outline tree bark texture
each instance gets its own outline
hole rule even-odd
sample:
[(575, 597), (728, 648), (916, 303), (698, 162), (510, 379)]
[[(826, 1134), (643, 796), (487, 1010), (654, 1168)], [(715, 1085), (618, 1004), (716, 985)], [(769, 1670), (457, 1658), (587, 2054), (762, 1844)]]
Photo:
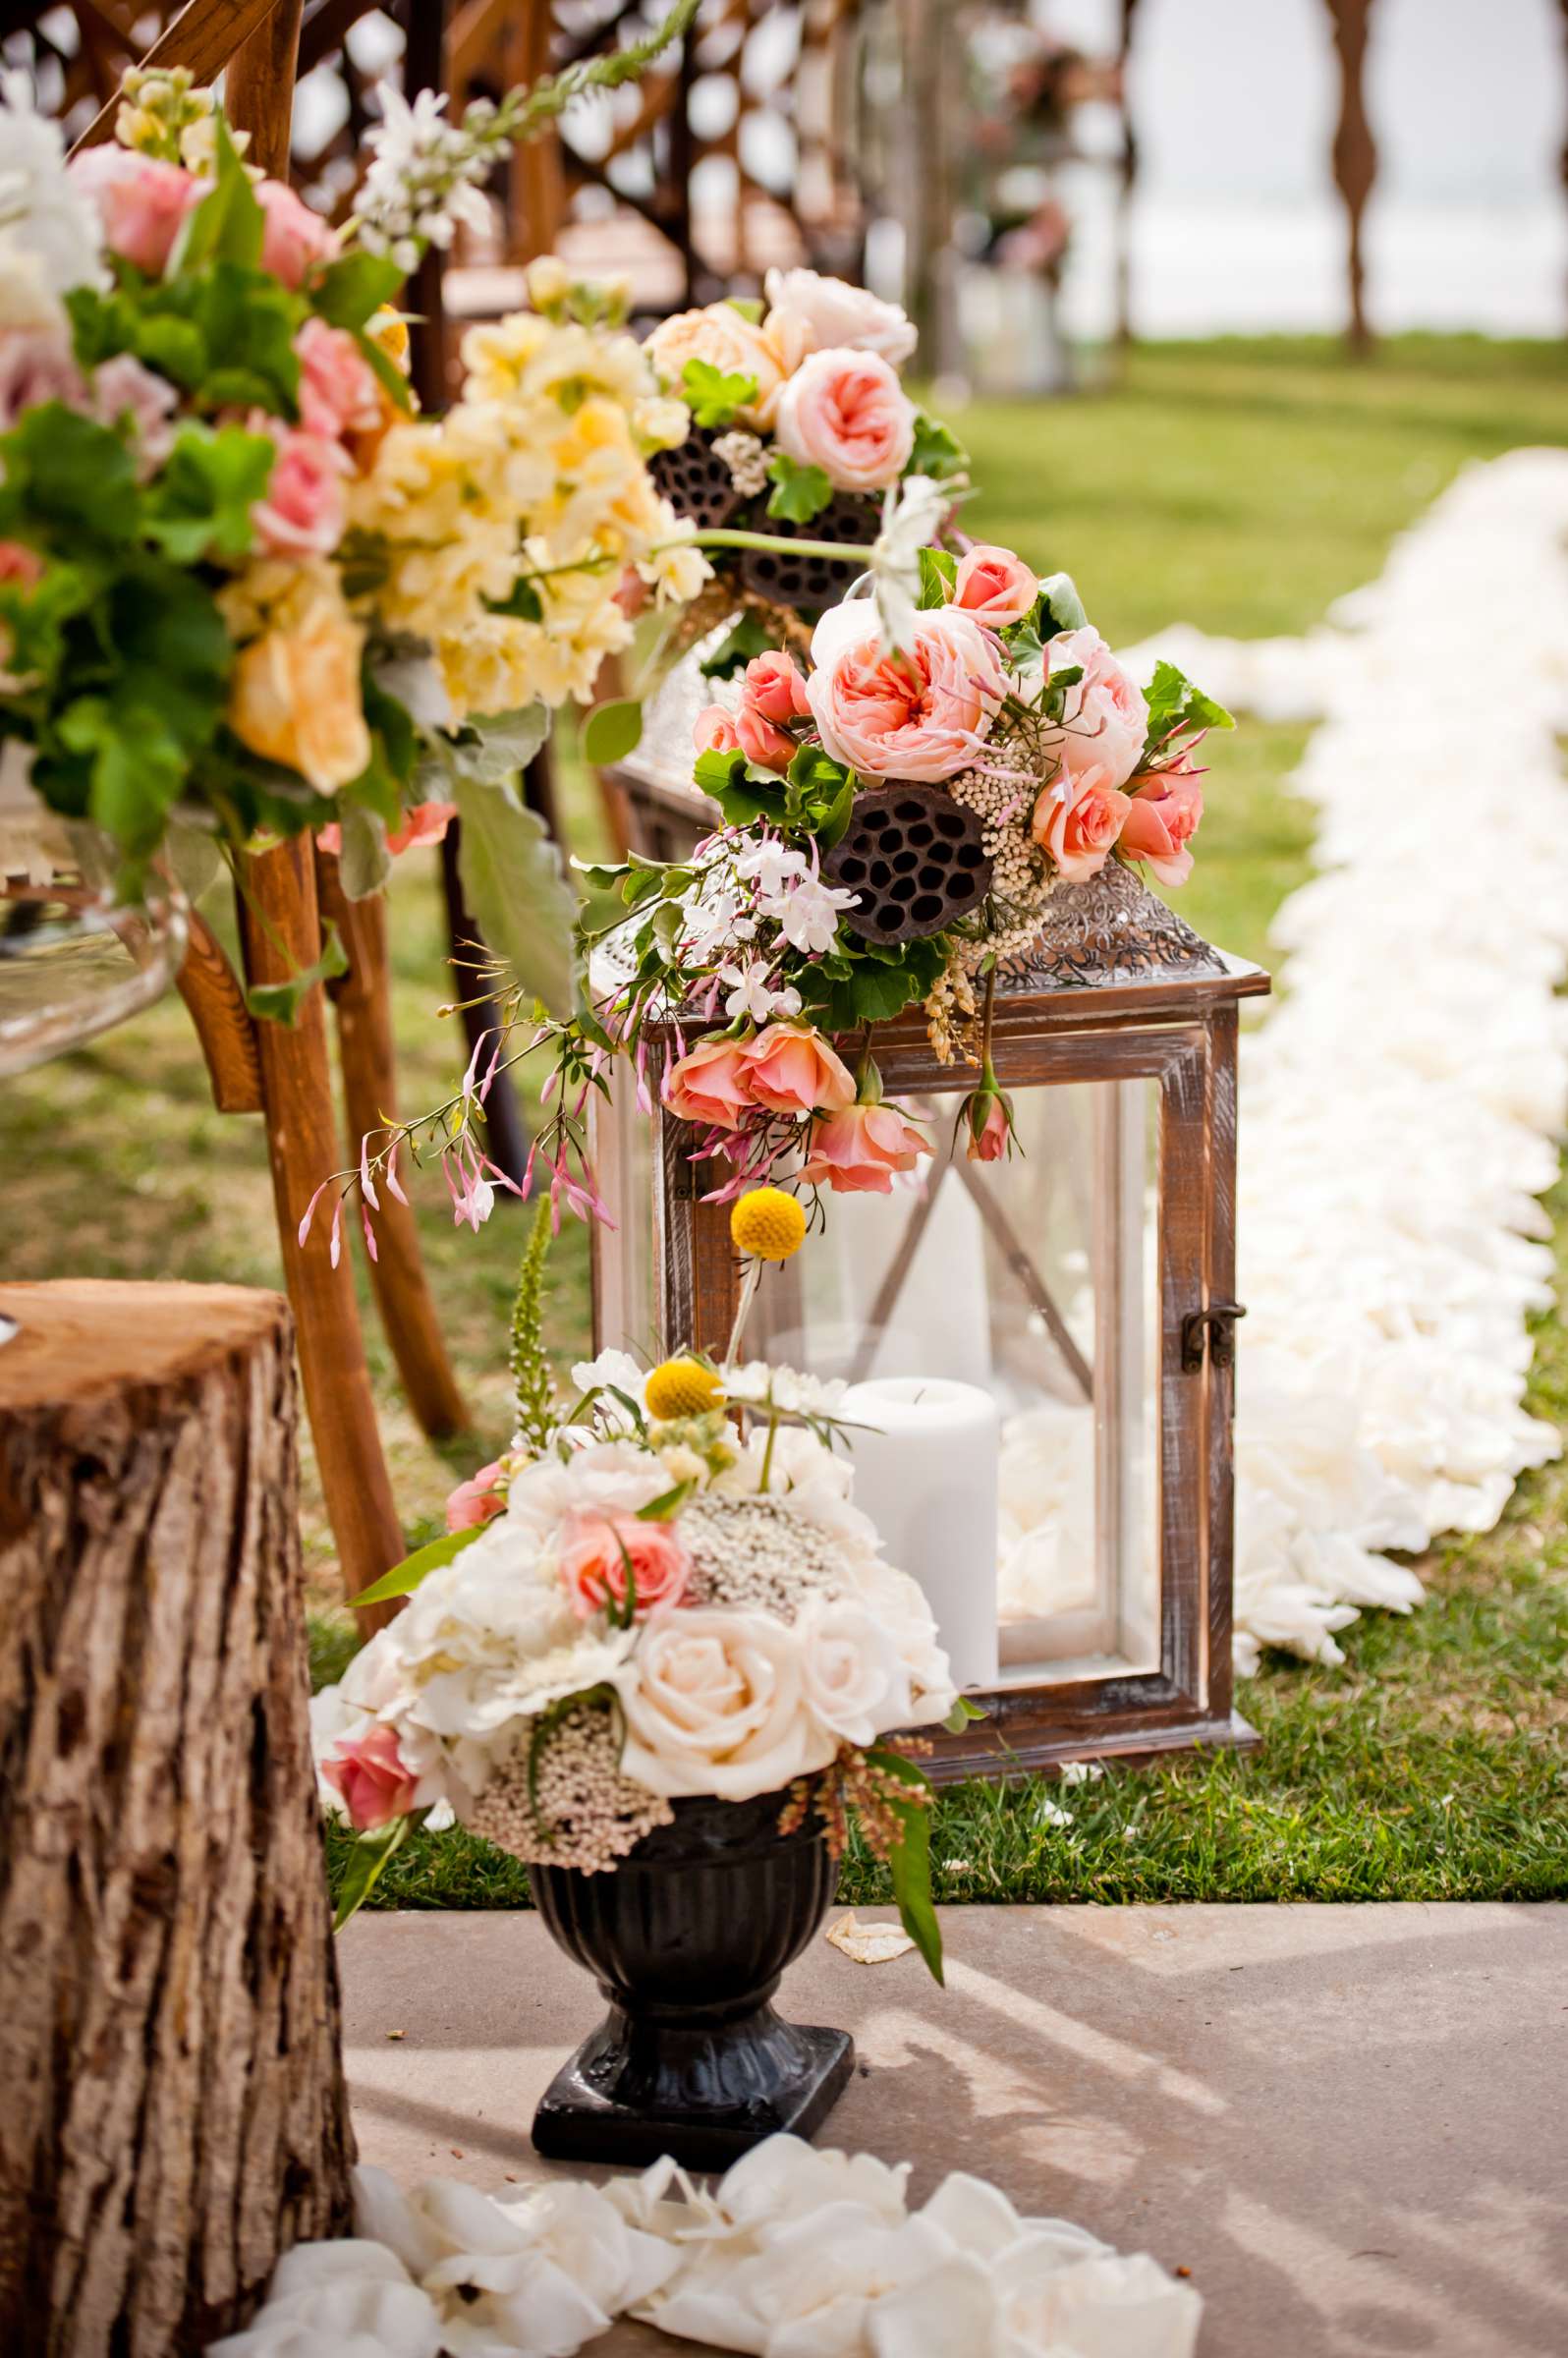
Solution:
[(230, 1287), (69, 1282), (0, 1287), (0, 1310), (21, 1321), (21, 1337), (0, 1350), (0, 2347), (14, 2358), (183, 2358), (248, 2318), (280, 2252), (295, 2241), (347, 2231), (353, 2144), (341, 2064), (339, 2003), (308, 1727), (291, 1318), (281, 1297)]

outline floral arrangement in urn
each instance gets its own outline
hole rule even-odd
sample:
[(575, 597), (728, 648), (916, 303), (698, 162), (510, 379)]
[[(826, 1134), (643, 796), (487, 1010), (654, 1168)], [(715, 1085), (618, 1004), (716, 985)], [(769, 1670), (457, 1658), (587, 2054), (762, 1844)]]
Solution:
[[(759, 1824), (785, 1834), (814, 1824), (835, 1858), (853, 1815), (872, 1850), (889, 1860), (905, 1925), (939, 1977), (941, 1948), (930, 1904), (924, 1775), (892, 1733), (970, 1713), (956, 1697), (927, 1604), (915, 1582), (883, 1560), (874, 1527), (854, 1506), (835, 1407), (844, 1388), (760, 1363), (722, 1366), (685, 1352), (645, 1373), (617, 1351), (574, 1369), (575, 1398), (557, 1401), (538, 1336), (539, 1283), (550, 1229), (541, 1204), (519, 1288), (512, 1354), (520, 1424), (510, 1452), (452, 1494), (448, 1531), (360, 1599), (410, 1598), (315, 1705), (320, 1772), (334, 1804), (361, 1835), (341, 1899), (340, 1922), (362, 1901), (409, 1828), (436, 1806), (534, 1867), (611, 1876), (690, 1800), (765, 1804)], [(805, 1222), (790, 1197), (736, 1207), (734, 1236), (762, 1258), (781, 1259), (801, 1241)]]
[(443, 418), (420, 418), (404, 370), (408, 333), (394, 306), (409, 269), (461, 219), (499, 150), (533, 120), (524, 93), (448, 126), (428, 92), (411, 109), (385, 89), (358, 222), (342, 233), (249, 164), (219, 103), (182, 73), (128, 76), (114, 140), (65, 161), (59, 128), (38, 116), (14, 77), (2, 110), (9, 197), (0, 255), (0, 733), (29, 749), (32, 786), (48, 810), (106, 829), (133, 889), (181, 819), (231, 852), (307, 829), (327, 834), (354, 897), (383, 882), (392, 852), (463, 811), (469, 901), (527, 987), (565, 1008), (571, 891), (514, 785), (562, 702), (588, 699), (603, 654), (631, 637), (618, 587), (631, 570), (663, 601), (695, 594), (708, 569), (647, 472), (652, 453), (685, 437), (689, 421), (621, 325), (621, 307), (543, 264), (533, 280), (537, 309), (468, 331), (461, 393)]

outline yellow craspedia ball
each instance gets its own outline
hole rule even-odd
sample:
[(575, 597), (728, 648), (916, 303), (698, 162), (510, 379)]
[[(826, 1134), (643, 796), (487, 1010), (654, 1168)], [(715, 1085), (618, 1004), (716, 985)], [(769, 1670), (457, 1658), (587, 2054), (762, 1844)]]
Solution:
[(699, 1416), (720, 1405), (724, 1397), (721, 1380), (716, 1372), (692, 1359), (684, 1357), (664, 1361), (649, 1374), (645, 1386), (645, 1401), (650, 1418), (662, 1422)]
[(806, 1216), (797, 1199), (780, 1189), (761, 1186), (739, 1199), (732, 1209), (730, 1224), (732, 1241), (740, 1251), (765, 1261), (780, 1262), (789, 1259), (800, 1247), (806, 1235)]

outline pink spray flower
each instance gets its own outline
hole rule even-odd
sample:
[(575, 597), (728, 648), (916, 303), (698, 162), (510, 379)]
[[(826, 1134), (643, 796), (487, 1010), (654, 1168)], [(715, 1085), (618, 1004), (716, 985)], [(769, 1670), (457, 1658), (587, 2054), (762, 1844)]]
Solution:
[(503, 1511), (505, 1506), (505, 1493), (499, 1487), (503, 1471), (500, 1461), (493, 1461), (453, 1488), (446, 1500), (446, 1526), (449, 1534), (481, 1525)]
[(360, 1832), (372, 1831), (407, 1814), (413, 1806), (418, 1781), (403, 1764), (395, 1730), (382, 1723), (374, 1723), (361, 1734), (342, 1739), (333, 1754), (321, 1763), (321, 1774), (341, 1796), (352, 1825)]
[(90, 147), (71, 160), (69, 175), (96, 205), (110, 251), (150, 276), (162, 274), (187, 215), (211, 190), (176, 164), (108, 143)]

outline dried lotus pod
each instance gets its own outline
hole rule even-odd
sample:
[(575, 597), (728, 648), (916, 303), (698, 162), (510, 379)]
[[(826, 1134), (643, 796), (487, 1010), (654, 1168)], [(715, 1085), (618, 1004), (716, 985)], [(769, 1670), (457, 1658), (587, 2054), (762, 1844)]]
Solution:
[(864, 792), (857, 797), (846, 833), (822, 863), (830, 881), (859, 894), (859, 906), (844, 913), (845, 926), (867, 940), (882, 944), (928, 937), (977, 909), (991, 888), (992, 864), (984, 849), (981, 818), (936, 785), (906, 783)]
[[(867, 565), (866, 555), (858, 553), (842, 561), (770, 549), (742, 551), (740, 569), (743, 585), (766, 598), (801, 613), (814, 615), (840, 600)], [(871, 546), (880, 528), (880, 502), (862, 495), (836, 492), (827, 507), (803, 524), (768, 517), (765, 500), (756, 501), (756, 512), (744, 520), (748, 529), (786, 539), (843, 542), (860, 552)]]
[(725, 460), (715, 452), (716, 432), (695, 427), (684, 442), (673, 448), (656, 452), (648, 459), (648, 471), (658, 491), (667, 498), (678, 516), (691, 521), (699, 531), (721, 528), (731, 522), (743, 503), (743, 495), (735, 486)]

